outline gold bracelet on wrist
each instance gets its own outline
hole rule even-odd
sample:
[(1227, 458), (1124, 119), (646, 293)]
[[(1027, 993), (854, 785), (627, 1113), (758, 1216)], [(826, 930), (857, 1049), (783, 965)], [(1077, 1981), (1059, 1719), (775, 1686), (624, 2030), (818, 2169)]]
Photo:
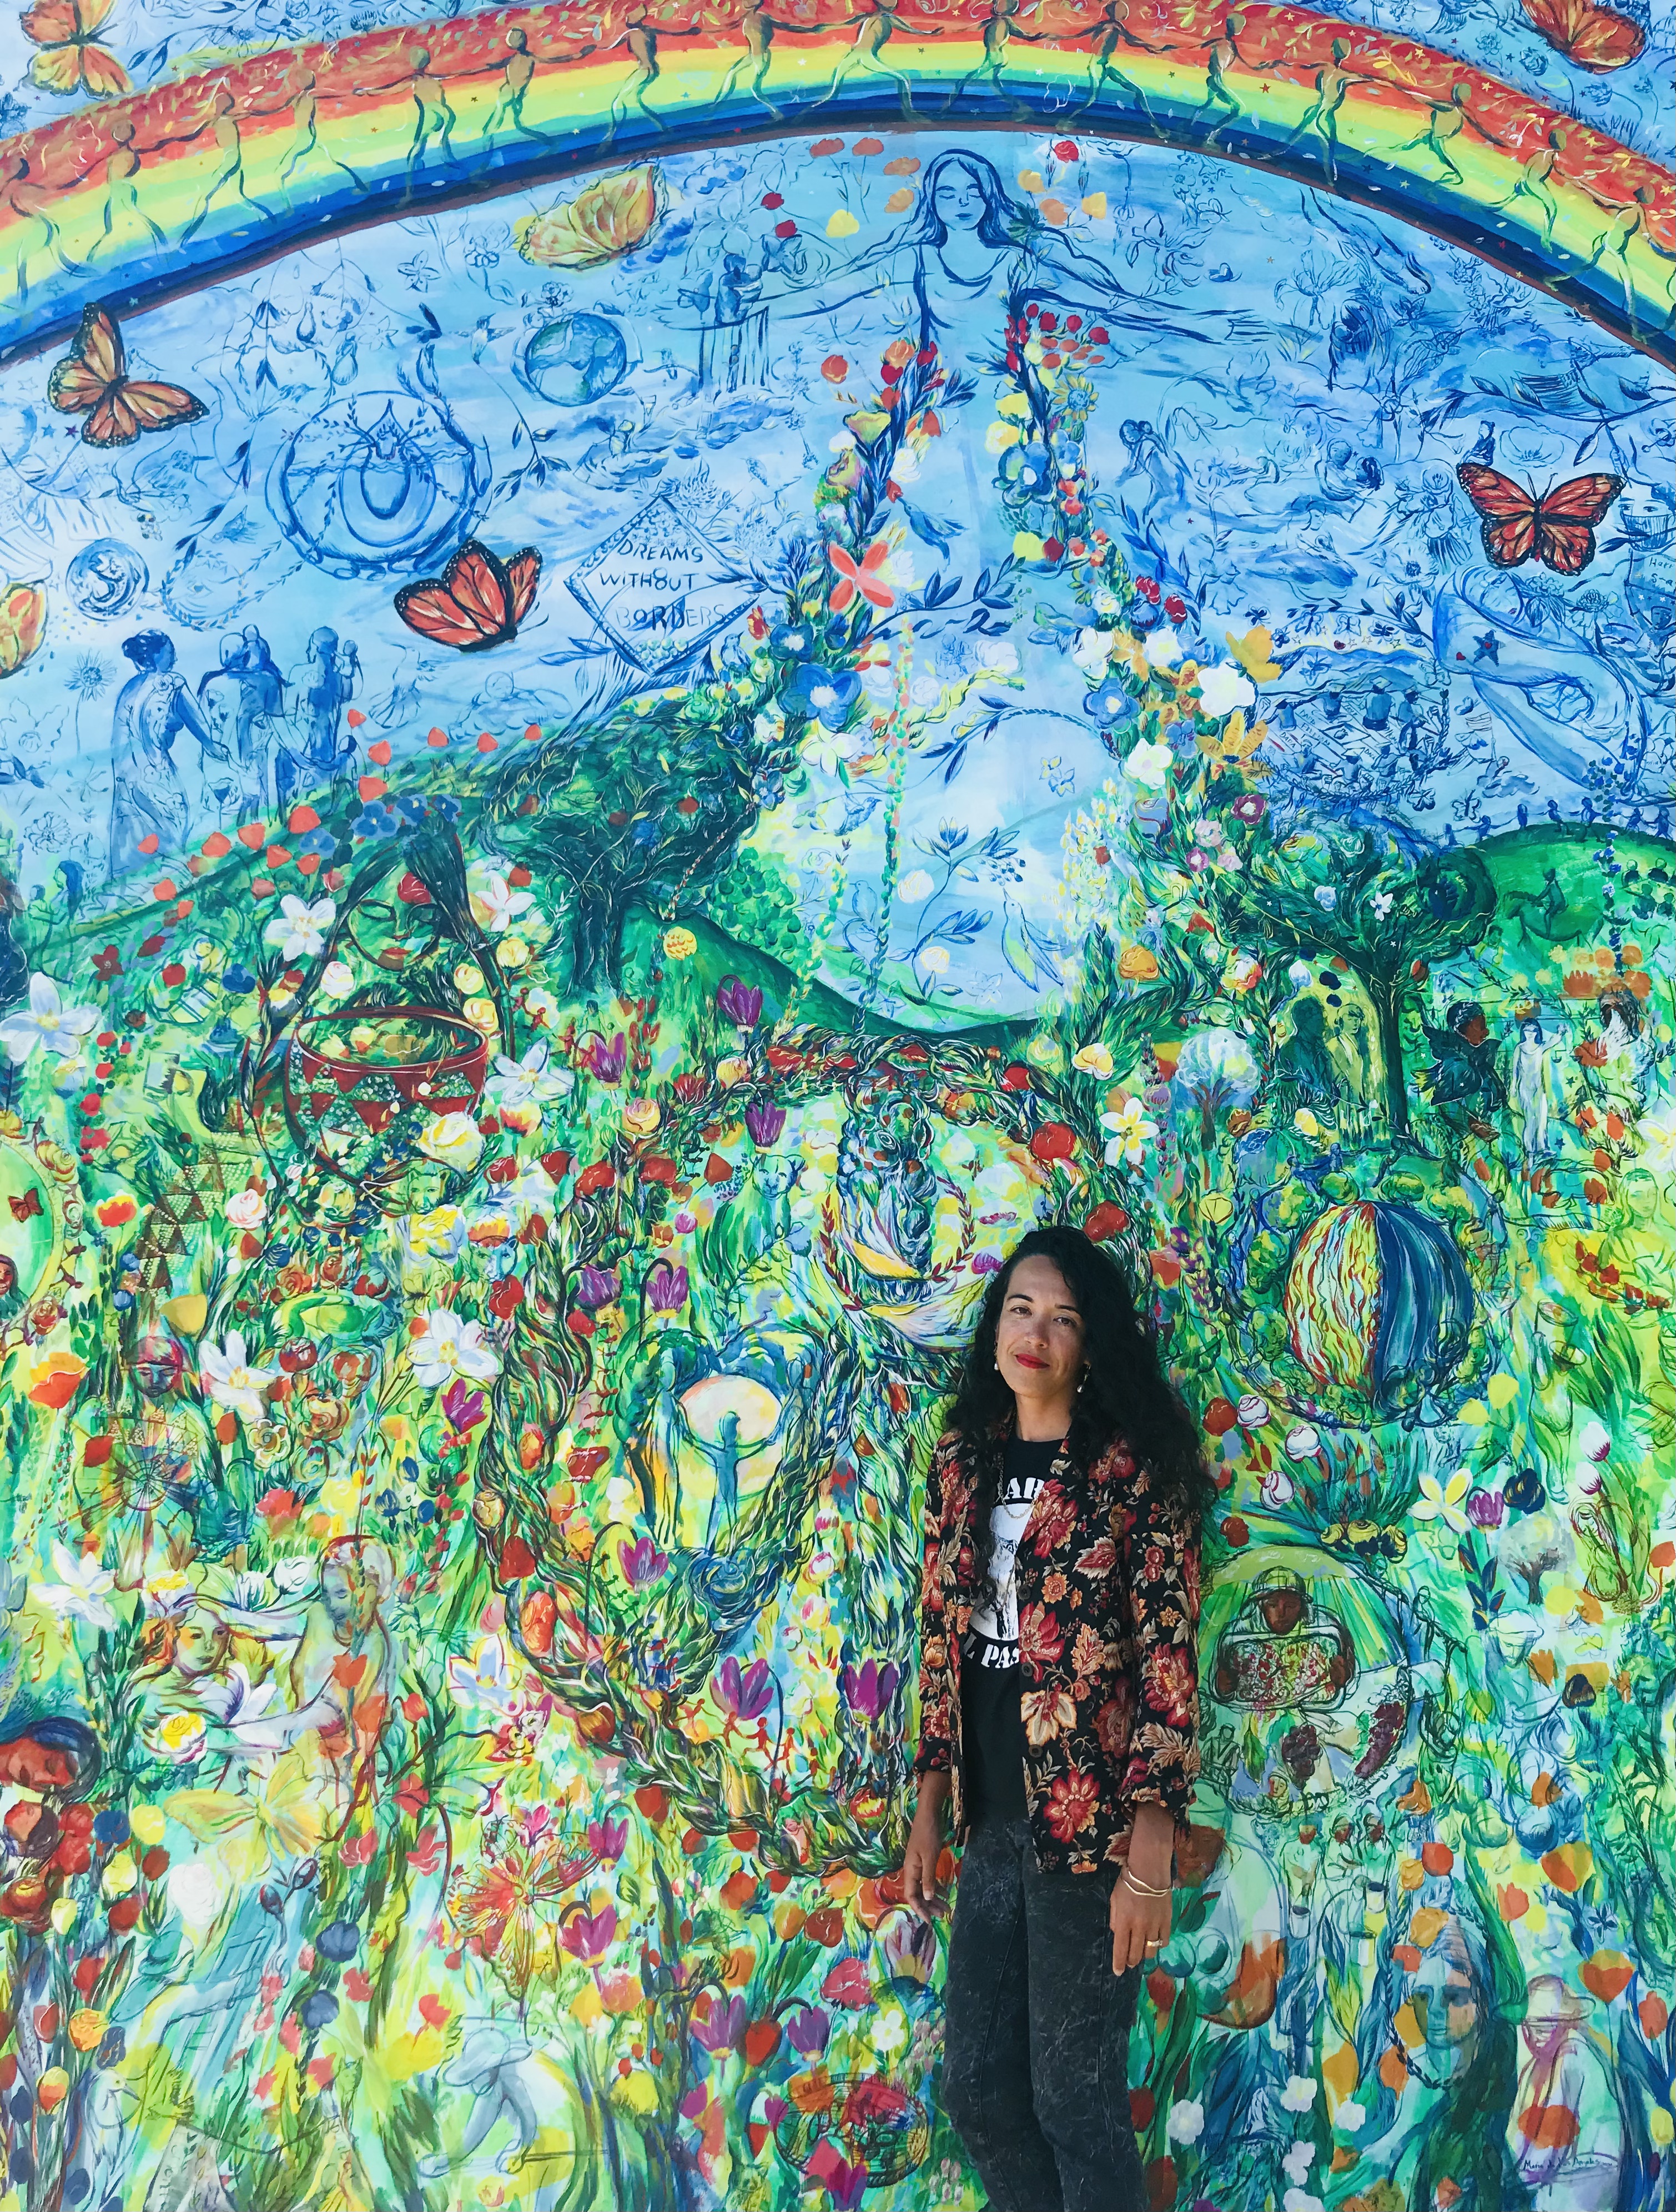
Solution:
[(1168, 1898), (1173, 1893), (1173, 1885), (1155, 1886), (1145, 1883), (1126, 1865), (1123, 1870), (1123, 1877), (1136, 1893), (1149, 1899)]

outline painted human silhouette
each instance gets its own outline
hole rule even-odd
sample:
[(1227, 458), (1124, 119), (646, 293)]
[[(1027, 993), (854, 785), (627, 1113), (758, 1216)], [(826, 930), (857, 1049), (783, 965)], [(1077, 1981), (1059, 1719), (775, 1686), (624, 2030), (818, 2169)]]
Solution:
[(113, 777), (110, 841), (110, 872), (114, 878), (150, 856), (140, 851), (143, 842), (155, 836), (158, 842), (153, 852), (177, 849), (186, 836), (190, 810), (172, 750), (175, 738), (184, 729), (196, 738), (205, 762), (228, 759), (196, 697), (176, 669), (174, 643), (165, 633), (143, 631), (124, 641), (121, 649), (137, 671), (118, 693), (113, 713), (112, 744)]

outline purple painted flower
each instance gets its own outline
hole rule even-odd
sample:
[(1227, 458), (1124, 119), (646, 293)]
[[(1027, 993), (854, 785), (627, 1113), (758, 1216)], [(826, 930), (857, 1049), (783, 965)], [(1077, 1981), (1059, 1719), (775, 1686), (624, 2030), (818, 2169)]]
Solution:
[(621, 1286), (620, 1274), (614, 1269), (597, 1268), (586, 1263), (578, 1271), (576, 1294), (576, 1302), (586, 1310), (594, 1310), (610, 1304), (619, 1297)]
[(464, 1435), (486, 1418), (487, 1407), (484, 1394), (469, 1387), (463, 1380), (457, 1378), (448, 1387), (442, 1398), (441, 1406), (445, 1418), (456, 1432)]
[(898, 1916), (892, 1919), (884, 1938), (883, 1948), (887, 1971), (892, 1982), (902, 1987), (922, 1988), (929, 1984), (936, 1962), (937, 1945), (934, 1928), (912, 1916)]
[(1254, 824), (1261, 820), (1267, 810), (1267, 801), (1262, 795), (1254, 793), (1244, 794), (1235, 802), (1232, 811), (1237, 818), (1247, 824)]
[(823, 2185), (838, 2212), (854, 2212), (869, 2183), (869, 2169), (865, 2160), (852, 2166), (829, 2137), (823, 2136), (810, 2156), (804, 2169), (805, 2176)]
[(626, 1844), (628, 1826), (625, 1818), (609, 1817), (590, 1820), (585, 1832), (589, 1848), (603, 1863), (610, 1863), (620, 1858)]
[(695, 2122), (701, 2119), (709, 2103), (709, 2094), (707, 2087), (701, 2083), (686, 2093), (680, 2101), (679, 2109), (684, 2118)]
[(660, 1580), (668, 1565), (667, 1555), (656, 1547), (650, 1538), (642, 1536), (631, 1542), (625, 1540), (618, 1545), (619, 1558), (625, 1579), (632, 1589), (638, 1589)]
[(733, 1717), (745, 1721), (758, 1720), (768, 1710), (773, 1699), (774, 1679), (767, 1662), (758, 1659), (742, 1670), (738, 1659), (729, 1656), (719, 1668), (713, 1684), (719, 1705)]
[(1003, 1263), (998, 1255), (989, 1253), (981, 1253), (974, 1257), (970, 1264), (971, 1271), (974, 1274), (985, 1275), (999, 1272)]
[(770, 1101), (758, 1101), (747, 1107), (744, 1115), (745, 1127), (756, 1146), (765, 1149), (777, 1141), (784, 1128), (786, 1119), (786, 1110)]
[(899, 1679), (899, 1670), (894, 1662), (888, 1662), (881, 1668), (871, 1656), (858, 1668), (847, 1663), (841, 1669), (841, 1684), (846, 1700), (853, 1710), (871, 1719), (877, 1719), (890, 1705)]
[(598, 1915), (580, 1911), (568, 1917), (560, 1933), (562, 1947), (586, 1965), (596, 1965), (604, 1958), (616, 1933), (617, 1917), (615, 1907), (608, 1903)]
[(764, 2124), (771, 2130), (774, 2130), (791, 2108), (784, 2100), (771, 2093), (763, 2098), (761, 2108)]
[(830, 2036), (830, 2022), (829, 2014), (819, 2007), (805, 2006), (787, 2023), (787, 2037), (793, 2048), (810, 2058), (818, 2057), (826, 2049)]
[(648, 1272), (645, 1279), (644, 1288), (647, 1302), (654, 1312), (675, 1312), (687, 1302), (689, 1286), (687, 1268), (660, 1259)]
[(608, 1043), (598, 1033), (590, 1033), (583, 1042), (582, 1055), (586, 1065), (597, 1079), (603, 1083), (613, 1085), (622, 1080), (627, 1060), (628, 1040), (625, 1033), (618, 1032)]
[(725, 1020), (743, 1030), (754, 1028), (761, 1016), (763, 995), (760, 989), (744, 985), (737, 975), (728, 975), (716, 991), (716, 1006)]
[(1478, 1489), (1470, 1492), (1466, 1504), (1466, 1511), (1470, 1522), (1481, 1528), (1492, 1529), (1501, 1527), (1504, 1512), (1503, 1498), (1499, 1492)]
[(745, 1997), (737, 1994), (723, 2003), (713, 1996), (703, 2019), (699, 2017), (695, 2008), (692, 2024), (693, 2034), (703, 2046), (713, 2052), (738, 2050), (742, 2046), (749, 2017)]

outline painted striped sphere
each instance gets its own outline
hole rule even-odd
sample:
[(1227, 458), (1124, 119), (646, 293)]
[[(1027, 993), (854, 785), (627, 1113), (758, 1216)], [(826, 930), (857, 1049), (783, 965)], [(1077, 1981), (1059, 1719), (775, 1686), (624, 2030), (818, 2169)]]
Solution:
[(1294, 1353), (1317, 1383), (1356, 1391), (1377, 1406), (1407, 1404), (1448, 1378), (1464, 1354), (1473, 1312), (1473, 1287), (1458, 1248), (1444, 1224), (1410, 1206), (1375, 1199), (1333, 1205), (1316, 1218), (1299, 1237), (1288, 1273), (1283, 1303)]

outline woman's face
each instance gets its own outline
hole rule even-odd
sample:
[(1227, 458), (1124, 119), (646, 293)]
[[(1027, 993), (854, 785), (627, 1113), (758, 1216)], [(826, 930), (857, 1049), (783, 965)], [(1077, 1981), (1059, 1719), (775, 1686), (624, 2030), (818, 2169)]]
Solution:
[(982, 222), (986, 210), (985, 195), (977, 177), (962, 163), (950, 164), (939, 176), (934, 195), (934, 207), (937, 216), (950, 232), (975, 230)]
[(1084, 1366), (1084, 1324), (1070, 1288), (1058, 1268), (1046, 1256), (1032, 1255), (1020, 1261), (1012, 1270), (998, 1328), (996, 1358), (1001, 1375), (1018, 1399), (1051, 1403), (1073, 1395)]

